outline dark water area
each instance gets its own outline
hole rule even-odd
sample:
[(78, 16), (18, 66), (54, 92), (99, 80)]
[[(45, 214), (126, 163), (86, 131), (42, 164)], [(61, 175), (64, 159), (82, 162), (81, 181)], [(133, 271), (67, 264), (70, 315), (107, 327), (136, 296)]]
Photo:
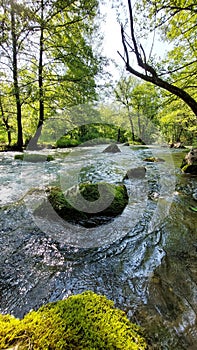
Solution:
[[(14, 160), (14, 154), (10, 152), (0, 154), (0, 167), (1, 171), (0, 188), (0, 245), (1, 249), (0, 264), (0, 312), (22, 317), (31, 309), (36, 309), (45, 303), (62, 299), (70, 295), (89, 290), (106, 295), (117, 306), (124, 310), (132, 321), (140, 324), (144, 327), (152, 345), (151, 349), (195, 349), (197, 335), (197, 214), (189, 208), (197, 205), (193, 197), (197, 190), (197, 178), (181, 174), (180, 167), (185, 151), (152, 146), (142, 147), (120, 147), (122, 153), (112, 154), (101, 153), (106, 146), (74, 148), (68, 152), (61, 150), (53, 150), (49, 152), (55, 156), (55, 161), (36, 164)], [(49, 218), (39, 218), (34, 215), (34, 211), (46, 198), (45, 189), (47, 185), (59, 185), (64, 191), (82, 182), (93, 182), (106, 181), (112, 183), (121, 183), (127, 170), (138, 166), (145, 166), (147, 171), (144, 179), (124, 180), (129, 196), (129, 203), (121, 215), (108, 224), (92, 229), (71, 225), (58, 218), (54, 221)], [(151, 156), (163, 158), (166, 162), (156, 163), (143, 162), (143, 159)], [(48, 150), (41, 153), (48, 154)]]

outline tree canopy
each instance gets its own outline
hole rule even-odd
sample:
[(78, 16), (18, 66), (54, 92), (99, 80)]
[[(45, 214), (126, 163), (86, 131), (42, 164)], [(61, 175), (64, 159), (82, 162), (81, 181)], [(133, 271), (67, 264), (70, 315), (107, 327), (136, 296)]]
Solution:
[(101, 58), (92, 50), (92, 40), (96, 26), (95, 19), (98, 9), (98, 0), (67, 1), (55, 0), (46, 1), (42, 0), (36, 1), (16, 1), (0, 0), (0, 24), (1, 28), (0, 47), (1, 58), (0, 63), (1, 99), (2, 125), (6, 128), (5, 120), (9, 121), (10, 127), (17, 128), (17, 147), (22, 150), (25, 132), (27, 140), (30, 132), (29, 124), (36, 132), (34, 139), (36, 145), (44, 121), (59, 109), (96, 99), (96, 89), (95, 76), (99, 73)]

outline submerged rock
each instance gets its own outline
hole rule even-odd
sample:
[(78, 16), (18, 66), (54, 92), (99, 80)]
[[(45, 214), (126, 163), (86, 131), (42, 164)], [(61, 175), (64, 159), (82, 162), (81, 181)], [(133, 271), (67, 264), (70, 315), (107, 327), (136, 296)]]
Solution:
[(102, 152), (105, 153), (116, 153), (121, 152), (121, 151), (117, 145), (117, 144), (114, 143), (110, 145)]
[(1, 336), (0, 343), (0, 348), (5, 349), (11, 346), (16, 346), (17, 349), (32, 349), (37, 350), (52, 349), (56, 350), (61, 349), (120, 349), (121, 344), (124, 344), (124, 349), (129, 349), (144, 350), (148, 348), (145, 339), (142, 335), (142, 331), (140, 327), (130, 322), (124, 312), (114, 307), (114, 303), (103, 296), (89, 291), (78, 295), (71, 296), (65, 300), (47, 304), (36, 311), (31, 311), (21, 320), (9, 315), (0, 315), (0, 332)]
[(17, 160), (19, 160), (29, 162), (35, 163), (39, 162), (50, 161), (54, 160), (54, 157), (51, 155), (35, 154), (31, 153), (33, 154), (24, 153), (23, 154), (19, 154), (15, 155), (14, 159)]
[[(53, 209), (60, 217), (66, 221), (86, 227), (94, 227), (102, 224), (107, 223), (115, 217), (121, 214), (128, 203), (128, 196), (126, 187), (123, 185), (117, 185), (106, 183), (99, 183), (95, 184), (87, 183), (83, 183), (78, 186), (70, 189), (64, 193), (59, 187), (53, 187), (48, 189), (48, 199)], [(51, 210), (48, 211), (47, 203), (40, 205), (35, 211), (34, 214), (40, 216), (50, 216), (52, 219)]]
[(123, 179), (123, 180), (128, 179), (138, 178), (140, 179), (145, 177), (146, 172), (146, 168), (144, 167), (139, 167), (137, 168), (129, 169)]

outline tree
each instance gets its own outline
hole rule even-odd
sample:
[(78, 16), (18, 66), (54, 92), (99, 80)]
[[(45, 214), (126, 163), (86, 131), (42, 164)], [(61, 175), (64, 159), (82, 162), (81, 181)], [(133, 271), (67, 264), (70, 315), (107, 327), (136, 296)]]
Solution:
[[(102, 58), (93, 53), (92, 40), (95, 27), (94, 19), (97, 13), (98, 5), (98, 0), (63, 1), (61, 0), (17, 1), (0, 0), (0, 25), (1, 29), (0, 38), (0, 78), (1, 84), (7, 84), (9, 88), (10, 99), (15, 110), (18, 128), (17, 147), (22, 150), (24, 137), (26, 136), (26, 142), (34, 132), (32, 143), (36, 147), (43, 124), (47, 118), (52, 117), (60, 110), (68, 109), (78, 104), (83, 104), (96, 98), (96, 89), (95, 76), (99, 71)], [(11, 97), (15, 97), (15, 103)]]
[[(93, 97), (95, 98), (95, 83), (94, 78), (98, 71), (99, 62), (93, 54), (90, 40), (94, 27), (93, 19), (95, 17), (98, 4), (96, 0), (89, 2), (85, 0), (78, 2), (74, 0), (69, 2), (57, 1), (49, 1), (45, 3), (41, 0), (40, 6), (35, 12), (35, 26), (39, 33), (39, 42), (38, 81), (39, 117), (36, 132), (29, 146), (35, 147), (40, 136), (42, 127), (47, 115), (46, 110), (55, 109), (55, 103), (58, 103), (56, 108), (61, 109), (61, 101), (64, 108), (67, 103), (67, 108), (72, 105), (79, 103), (84, 103)], [(50, 101), (54, 101), (53, 106)]]
[(5, 73), (5, 69), (9, 68), (9, 72), (6, 72), (6, 79), (4, 74), (2, 77), (4, 83), (9, 81), (12, 86), (13, 84), (12, 93), (15, 98), (16, 113), (17, 119), (17, 148), (22, 151), (23, 143), (22, 118), (22, 103), (20, 87), (19, 66), (19, 58), (23, 51), (22, 43), (26, 35), (25, 25), (24, 16), (26, 16), (25, 10), (25, 6), (22, 4), (18, 4), (14, 1), (1, 0), (0, 4), (1, 16), (1, 28), (2, 32), (0, 41), (1, 61), (1, 70)]
[[(131, 129), (132, 141), (134, 141), (137, 134), (139, 136), (137, 137), (145, 142), (152, 142), (154, 138), (150, 137), (151, 132), (149, 128), (149, 123), (151, 122), (151, 127), (152, 129), (153, 123), (158, 122), (156, 118), (158, 112), (159, 104), (159, 96), (154, 86), (149, 83), (140, 83), (140, 81), (135, 78), (129, 76), (121, 78), (116, 87), (114, 92), (115, 92), (116, 99), (122, 106), (126, 108), (128, 118), (130, 123)], [(152, 131), (153, 134), (153, 128)]]
[(129, 121), (131, 129), (132, 141), (136, 140), (135, 139), (135, 136), (133, 120), (132, 106), (131, 97), (132, 91), (137, 84), (137, 80), (135, 79), (133, 79), (124, 77), (120, 79), (114, 91), (116, 99), (119, 102), (126, 108), (127, 114)]
[[(191, 85), (188, 93), (185, 86), (179, 86), (180, 82), (175, 79), (173, 80), (173, 74), (179, 71), (179, 73), (185, 71), (185, 75), (184, 79), (180, 79), (187, 85), (185, 81), (188, 67), (192, 68), (193, 74), (196, 75), (197, 71), (196, 65), (197, 61), (195, 52), (196, 37), (194, 33), (196, 27), (197, 11), (195, 4), (191, 1), (181, 1), (185, 4), (180, 6), (180, 1), (176, 0), (170, 2), (165, 0), (157, 2), (153, 1), (143, 2), (143, 4), (148, 3), (150, 10), (150, 18), (154, 18), (158, 13), (162, 14), (159, 20), (154, 26), (154, 29), (160, 28), (164, 25), (163, 33), (166, 33), (165, 37), (172, 40), (176, 39), (175, 24), (178, 29), (179, 42), (182, 36), (188, 43), (188, 48), (192, 54), (193, 59), (191, 63), (188, 61), (178, 69), (174, 67), (169, 67), (168, 71), (164, 72), (162, 65), (153, 65), (153, 59), (147, 59), (145, 51), (142, 45), (139, 43), (134, 30), (134, 17), (130, 0), (128, 0), (130, 27), (131, 33), (129, 37), (125, 31), (123, 25), (121, 27), (122, 40), (124, 51), (124, 56), (119, 53), (125, 63), (127, 71), (136, 76), (144, 80), (162, 88), (181, 99), (187, 104), (197, 117), (197, 103), (191, 91)], [(138, 70), (134, 68), (131, 62), (131, 54), (134, 54), (140, 69)], [(180, 46), (178, 46), (176, 50), (180, 52)], [(179, 20), (180, 26), (176, 22), (177, 18)], [(192, 43), (188, 36), (189, 34), (192, 38)], [(166, 75), (167, 79), (162, 78)], [(171, 16), (167, 16), (169, 12)], [(187, 57), (190, 55), (187, 52)], [(182, 63), (180, 59), (180, 64)]]

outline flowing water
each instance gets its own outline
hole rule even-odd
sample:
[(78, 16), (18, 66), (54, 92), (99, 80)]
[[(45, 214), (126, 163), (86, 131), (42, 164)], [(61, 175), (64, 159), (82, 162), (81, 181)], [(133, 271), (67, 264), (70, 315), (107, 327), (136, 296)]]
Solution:
[[(197, 192), (197, 178), (183, 175), (179, 169), (185, 153), (180, 150), (172, 150), (155, 146), (137, 147), (128, 147), (120, 146), (121, 153), (112, 154), (102, 153), (106, 146), (78, 147), (67, 152), (63, 150), (42, 150), (42, 154), (53, 154), (55, 159), (50, 162), (37, 163), (15, 160), (12, 152), (0, 153), (0, 167), (1, 171), (0, 186), (0, 244), (1, 248), (0, 265), (0, 312), (13, 314), (19, 318), (30, 310), (38, 308), (44, 303), (58, 300), (85, 290), (90, 290), (104, 294), (126, 313), (131, 320), (140, 324), (145, 328), (153, 349), (195, 349), (197, 336), (197, 214), (189, 208), (197, 204), (192, 195)], [(34, 210), (47, 201), (45, 190), (47, 186), (58, 185), (64, 190), (74, 188), (81, 182), (99, 182), (122, 183), (127, 170), (140, 166), (146, 166), (146, 175), (144, 179), (124, 180), (129, 196), (129, 202), (122, 214), (111, 222), (95, 228), (89, 228), (68, 224), (58, 217), (54, 221), (54, 215), (42, 218), (35, 215)], [(151, 156), (163, 158), (165, 162), (152, 163), (142, 160)]]

